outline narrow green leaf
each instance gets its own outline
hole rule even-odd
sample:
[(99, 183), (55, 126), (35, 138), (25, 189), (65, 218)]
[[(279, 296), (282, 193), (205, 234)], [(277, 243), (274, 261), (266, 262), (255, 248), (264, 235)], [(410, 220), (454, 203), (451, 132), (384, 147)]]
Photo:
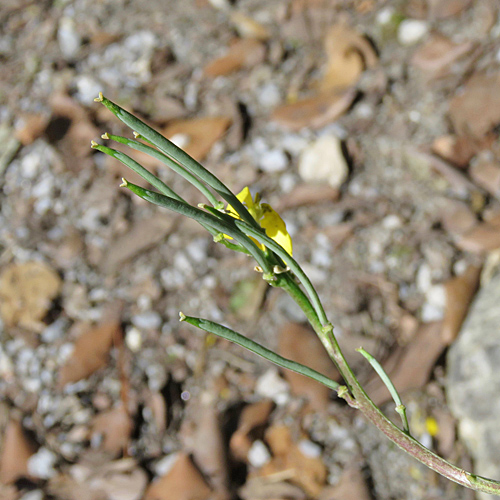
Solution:
[(180, 312), (180, 320), (188, 323), (201, 329), (225, 339), (239, 345), (256, 354), (279, 366), (303, 375), (316, 381), (324, 385), (333, 390), (339, 389), (339, 384), (320, 373), (304, 365), (283, 357), (248, 338), (232, 330), (217, 323), (204, 319), (187, 316)]

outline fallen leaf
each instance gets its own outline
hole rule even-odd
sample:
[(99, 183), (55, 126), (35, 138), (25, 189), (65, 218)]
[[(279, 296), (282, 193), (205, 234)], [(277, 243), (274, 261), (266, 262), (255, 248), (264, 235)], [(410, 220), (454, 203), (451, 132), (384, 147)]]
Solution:
[(229, 48), (225, 55), (212, 61), (205, 66), (203, 71), (206, 76), (211, 77), (224, 76), (240, 70), (244, 68), (251, 68), (263, 62), (265, 58), (266, 50), (264, 44), (253, 38), (247, 38), (235, 41)]
[(115, 457), (119, 455), (127, 448), (133, 428), (133, 422), (125, 407), (122, 404), (108, 411), (99, 413), (92, 419), (91, 426), (92, 437), (100, 436), (102, 440), (100, 447), (101, 449)]
[(185, 451), (191, 453), (196, 464), (205, 477), (209, 480), (219, 500), (225, 499), (229, 496), (228, 485), (229, 472), (227, 467), (226, 446), (217, 409), (217, 399), (210, 391), (205, 391), (197, 401), (193, 399), (183, 423), (181, 432)]
[(53, 269), (43, 262), (32, 261), (18, 264), (14, 263), (7, 266), (3, 271), (0, 277), (0, 313), (6, 327), (19, 326), (34, 331), (39, 332), (44, 329), (45, 325), (42, 320), (49, 310), (53, 300), (59, 293), (62, 283), (60, 277)]
[[(280, 332), (279, 337), (278, 351), (280, 355), (304, 365), (308, 366), (330, 378), (335, 379), (338, 375), (331, 360), (317, 336), (309, 329), (299, 324), (290, 322), (284, 325)], [(295, 372), (288, 370), (283, 370), (284, 377), (289, 382), (291, 390), (294, 395), (304, 397), (308, 400), (310, 409), (318, 411), (324, 410), (329, 402), (332, 391), (327, 387), (309, 378)]]
[(477, 223), (477, 217), (466, 203), (458, 200), (447, 199), (441, 211), (441, 222), (445, 230), (449, 233), (455, 236), (461, 235), (472, 229)]
[(498, 215), (490, 220), (485, 221), (476, 225), (458, 237), (455, 242), (457, 247), (462, 250), (471, 252), (481, 254), (500, 248), (500, 216)]
[(233, 456), (237, 459), (246, 462), (248, 454), (254, 439), (252, 435), (256, 429), (264, 426), (267, 422), (274, 405), (273, 400), (265, 399), (245, 406), (240, 415), (237, 428), (230, 439), (229, 447)]
[(306, 494), (302, 489), (295, 485), (285, 482), (276, 482), (276, 479), (264, 477), (255, 477), (246, 482), (238, 491), (238, 495), (244, 500), (279, 500), (283, 499), (290, 500), (306, 500)]
[(313, 129), (319, 129), (336, 120), (349, 109), (356, 96), (356, 92), (353, 88), (341, 93), (334, 91), (320, 94), (313, 97), (306, 98), (290, 104), (281, 105), (274, 110), (272, 114), (271, 119), (281, 125), (293, 131), (297, 131), (306, 127)]
[(113, 340), (116, 334), (121, 335), (121, 326), (120, 322), (121, 310), (121, 304), (113, 304), (105, 314), (103, 320), (96, 326), (80, 335), (75, 342), (73, 352), (69, 358), (59, 371), (59, 377), (58, 384), (60, 388), (64, 387), (67, 383), (73, 383), (89, 376), (99, 369), (107, 365), (109, 352), (113, 344)]
[(473, 47), (472, 42), (466, 42), (458, 44), (454, 43), (448, 38), (440, 34), (434, 34), (422, 45), (416, 50), (411, 59), (411, 64), (426, 73), (429, 78), (436, 78), (444, 76), (449, 70), (451, 65), (460, 58), (470, 52)]
[(319, 90), (322, 92), (336, 91), (343, 90), (355, 84), (358, 80), (365, 68), (370, 68), (376, 65), (377, 61), (377, 56), (370, 42), (363, 36), (353, 29), (343, 24), (337, 24), (330, 28), (325, 38), (324, 46), (327, 57), (327, 65), (325, 73), (319, 84)]
[(263, 41), (270, 39), (270, 34), (269, 30), (249, 16), (237, 11), (233, 11), (230, 16), (231, 21), (239, 36), (243, 38), (251, 38)]
[[(442, 321), (425, 323), (421, 325), (412, 342), (403, 348), (397, 348), (388, 360), (382, 364), (399, 393), (412, 389), (417, 389), (423, 387), (430, 377), (435, 363), (447, 346), (442, 336)], [(367, 385), (367, 393), (377, 406), (391, 399), (389, 391), (379, 377), (374, 374), (372, 379)]]
[(324, 489), (320, 495), (318, 500), (332, 500), (336, 499), (349, 500), (371, 500), (372, 496), (366, 482), (363, 472), (358, 464), (353, 464), (344, 469), (341, 475), (338, 483), (334, 486), (330, 486)]
[(184, 142), (182, 145), (183, 150), (194, 158), (199, 161), (203, 160), (210, 150), (215, 142), (221, 138), (231, 123), (231, 119), (227, 117), (206, 117), (175, 121), (161, 131), (166, 137), (175, 142), (179, 139)]
[(470, 176), (474, 182), (494, 196), (498, 196), (500, 193), (500, 164), (492, 161), (484, 161), (479, 158), (478, 160), (473, 163), (469, 170)]
[(297, 444), (292, 439), (291, 431), (287, 426), (281, 425), (275, 425), (268, 429), (265, 436), (273, 455), (272, 459), (257, 471), (254, 475), (265, 476), (287, 472), (288, 476), (287, 480), (303, 489), (307, 494), (313, 498), (317, 498), (326, 483), (327, 475), (327, 470), (320, 456), (306, 456)]
[(449, 115), (453, 126), (456, 132), (460, 134), (470, 134), (479, 139), (483, 137), (500, 123), (500, 95), (497, 91), (500, 85), (500, 71), (489, 73), (475, 73), (467, 82), (464, 89), (453, 98), (451, 100), (449, 104)]
[(167, 237), (175, 227), (178, 220), (177, 216), (154, 216), (148, 219), (136, 221), (133, 225), (126, 233), (114, 240), (108, 248), (101, 262), (100, 267), (105, 273), (110, 274), (120, 270), (124, 264), (136, 256), (149, 249), (157, 245)]
[(475, 266), (471, 265), (463, 274), (450, 280), (445, 283), (446, 297), (446, 301), (445, 316), (443, 321), (442, 338), (448, 345), (451, 344), (458, 334), (467, 314), (470, 305), (479, 287), (481, 274), (481, 266)]
[(3, 438), (2, 450), (0, 458), (0, 482), (6, 485), (15, 481), (21, 477), (29, 476), (28, 471), (28, 459), (35, 453), (36, 449), (35, 444), (28, 439), (19, 420), (14, 418), (10, 418), (6, 427)]
[(27, 146), (43, 135), (49, 121), (49, 117), (41, 114), (29, 114), (21, 117), (16, 124), (15, 133), (15, 137), (20, 141), (23, 146)]
[(472, 4), (472, 0), (427, 0), (429, 15), (430, 19), (443, 19), (449, 17), (454, 16), (458, 14), (467, 8)]
[(340, 194), (340, 190), (327, 185), (323, 185), (304, 183), (302, 183), (293, 188), (291, 192), (285, 194), (280, 200), (277, 206), (277, 211), (280, 212), (292, 208), (297, 208), (306, 205), (314, 205), (322, 203), (338, 201)]
[(457, 136), (451, 134), (437, 137), (432, 144), (432, 151), (445, 160), (462, 169), (466, 168), (472, 158), (476, 153), (478, 148), (473, 140), (467, 136)]
[(165, 475), (154, 481), (148, 488), (145, 493), (144, 500), (208, 500), (212, 493), (202, 476), (187, 454), (181, 453), (172, 467)]

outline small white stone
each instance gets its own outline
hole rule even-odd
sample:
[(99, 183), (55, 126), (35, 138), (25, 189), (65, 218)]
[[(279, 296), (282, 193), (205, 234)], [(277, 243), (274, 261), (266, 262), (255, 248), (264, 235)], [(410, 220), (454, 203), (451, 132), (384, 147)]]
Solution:
[(25, 494), (21, 497), (20, 496), (19, 500), (43, 500), (44, 496), (44, 494), (42, 490), (36, 489), (38, 490), (33, 490)]
[(419, 268), (417, 272), (416, 279), (416, 284), (419, 291), (425, 294), (429, 291), (432, 286), (432, 271), (430, 267), (427, 263), (423, 263)]
[(141, 329), (150, 330), (154, 330), (159, 329), (162, 323), (162, 319), (158, 312), (151, 311), (135, 314), (132, 318), (132, 322), (137, 328)]
[(277, 106), (282, 100), (281, 95), (279, 88), (275, 83), (269, 82), (264, 85), (259, 89), (257, 94), (257, 98), (260, 104), (264, 107), (268, 108), (273, 108)]
[(298, 446), (302, 453), (307, 457), (316, 458), (320, 457), (322, 452), (322, 448), (317, 444), (307, 439), (302, 439), (304, 440), (299, 441)]
[(390, 23), (394, 15), (395, 11), (396, 10), (392, 7), (387, 7), (380, 9), (376, 16), (376, 20), (378, 24), (382, 25), (386, 25)]
[(333, 134), (329, 134), (321, 137), (303, 151), (299, 161), (299, 173), (303, 180), (307, 182), (317, 182), (315, 183), (328, 182), (333, 188), (339, 188), (347, 178), (348, 174), (348, 166), (342, 151), (341, 140)]
[(259, 158), (259, 166), (264, 172), (271, 173), (284, 171), (288, 165), (288, 159), (286, 155), (283, 150), (277, 149), (273, 149), (265, 152)]
[(141, 349), (142, 345), (142, 336), (140, 331), (137, 328), (133, 327), (126, 331), (125, 342), (128, 348), (133, 352), (137, 352)]
[(75, 77), (74, 83), (76, 88), (76, 92), (75, 97), (83, 104), (88, 105), (92, 103), (102, 89), (103, 85), (93, 78), (89, 76), (85, 75), (81, 75)]
[(57, 456), (53, 452), (46, 448), (42, 447), (28, 459), (27, 467), (29, 474), (37, 478), (44, 479), (48, 479), (54, 476), (56, 473), (54, 466), (57, 460)]
[(287, 382), (281, 377), (276, 369), (270, 367), (257, 381), (255, 391), (261, 396), (272, 399), (276, 404), (281, 405), (285, 404), (289, 399), (289, 387)]
[(179, 455), (178, 453), (171, 453), (158, 461), (154, 466), (155, 473), (159, 476), (163, 476), (169, 472), (172, 468), (176, 461)]
[(170, 141), (180, 148), (183, 149), (188, 146), (191, 140), (189, 136), (190, 135), (185, 134), (177, 133), (179, 134), (174, 134), (171, 138), (170, 136)]
[(446, 303), (446, 291), (444, 285), (433, 285), (428, 291), (426, 295), (426, 302), (423, 306), (421, 312), (421, 320), (425, 322), (438, 321), (444, 318)]
[(389, 229), (396, 229), (400, 227), (401, 227), (402, 223), (401, 219), (396, 214), (392, 214), (387, 216), (382, 220), (382, 224), (384, 228)]
[(266, 464), (271, 460), (271, 455), (268, 449), (264, 443), (260, 440), (256, 440), (252, 445), (248, 453), (247, 459), (252, 466), (256, 468), (260, 468)]
[(427, 33), (429, 29), (427, 22), (420, 20), (412, 19), (408, 19), (401, 22), (398, 28), (398, 41), (403, 45), (409, 46), (415, 44), (421, 40)]
[(69, 60), (74, 59), (80, 48), (82, 41), (80, 35), (77, 33), (75, 21), (71, 18), (67, 17), (63, 17), (60, 19), (57, 36), (60, 49), (64, 57)]

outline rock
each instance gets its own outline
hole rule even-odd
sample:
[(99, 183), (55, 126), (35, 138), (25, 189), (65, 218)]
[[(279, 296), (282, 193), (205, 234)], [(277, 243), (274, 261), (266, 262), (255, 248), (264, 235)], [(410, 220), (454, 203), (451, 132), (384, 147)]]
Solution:
[[(500, 277), (497, 273), (478, 293), (457, 339), (448, 352), (447, 361), (447, 397), (452, 412), (459, 421), (459, 434), (472, 456), (475, 466), (474, 471), (480, 475), (496, 478), (500, 477), (500, 423), (498, 417), (500, 410), (500, 372), (497, 368), (500, 364), (500, 331), (498, 327), (500, 320), (500, 310), (498, 306), (500, 299)], [(489, 495), (479, 493), (478, 498), (485, 500), (491, 498)]]
[(429, 28), (427, 23), (425, 21), (414, 19), (406, 19), (399, 24), (398, 31), (398, 35), (397, 35), (399, 43), (406, 46), (413, 45), (419, 42), (427, 33)]
[(78, 54), (82, 41), (81, 37), (76, 30), (76, 24), (73, 18), (63, 17), (60, 19), (57, 36), (60, 49), (63, 55), (66, 60), (73, 60)]
[(347, 163), (342, 151), (341, 140), (334, 135), (330, 134), (321, 137), (304, 151), (301, 156), (299, 162), (299, 175), (307, 182), (323, 183), (326, 182), (335, 188), (339, 188), (343, 184), (347, 177), (349, 172)]

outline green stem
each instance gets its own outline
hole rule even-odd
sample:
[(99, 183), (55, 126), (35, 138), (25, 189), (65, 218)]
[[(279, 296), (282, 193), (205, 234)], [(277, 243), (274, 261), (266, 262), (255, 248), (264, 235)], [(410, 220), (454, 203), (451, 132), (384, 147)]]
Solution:
[(218, 234), (229, 235), (243, 247), (247, 250), (250, 255), (255, 259), (265, 274), (272, 275), (272, 271), (264, 254), (250, 238), (240, 231), (237, 227), (219, 219), (213, 215), (192, 206), (188, 204), (158, 193), (142, 188), (123, 179), (122, 187), (125, 187), (140, 197), (156, 205), (161, 206), (175, 212), (195, 220), (204, 226), (210, 227), (218, 232)]
[[(138, 141), (120, 136), (109, 134), (103, 134), (102, 138), (112, 140), (128, 146), (133, 149), (147, 154), (151, 156), (167, 166), (185, 179), (201, 192), (214, 207), (222, 208), (221, 206), (222, 202), (219, 202), (211, 191), (195, 176), (189, 171), (166, 155), (154, 148)], [(152, 182), (148, 181), (164, 194), (169, 195), (165, 193)]]
[(180, 320), (185, 321), (190, 324), (241, 346), (258, 355), (279, 366), (303, 375), (317, 381), (333, 390), (338, 390), (339, 384), (320, 373), (304, 365), (283, 357), (248, 338), (232, 330), (217, 323), (204, 319), (187, 316), (180, 312)]
[(212, 188), (233, 207), (240, 217), (252, 226), (258, 228), (258, 224), (253, 218), (246, 208), (228, 188), (214, 175), (193, 158), (165, 137), (142, 121), (113, 102), (106, 98), (100, 93), (98, 98), (94, 100), (100, 102), (110, 110), (116, 117), (151, 143), (168, 156), (172, 158)]

